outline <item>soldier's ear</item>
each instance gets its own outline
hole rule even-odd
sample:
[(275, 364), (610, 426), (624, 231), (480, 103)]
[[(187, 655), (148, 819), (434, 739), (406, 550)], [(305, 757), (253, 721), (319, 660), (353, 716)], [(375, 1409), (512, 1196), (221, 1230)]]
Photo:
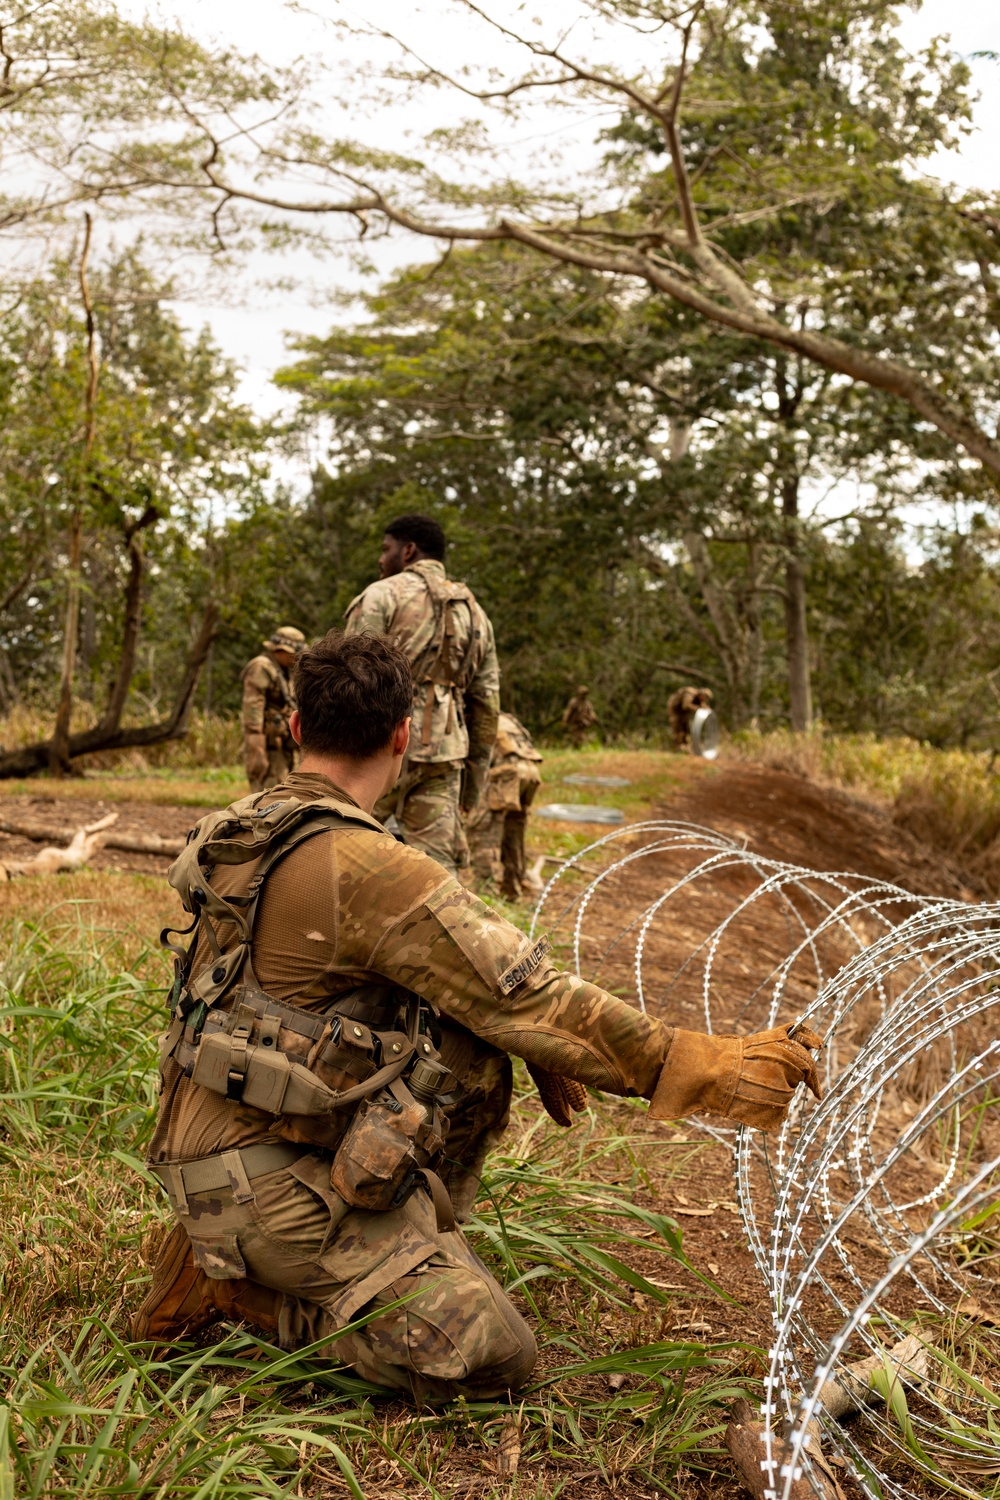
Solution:
[(289, 717), (289, 731), (296, 745), (301, 745), (301, 724), (299, 712), (296, 708)]
[(407, 717), (397, 725), (393, 735), (392, 746), (393, 755), (400, 757), (405, 755), (409, 745), (410, 735), (411, 718)]

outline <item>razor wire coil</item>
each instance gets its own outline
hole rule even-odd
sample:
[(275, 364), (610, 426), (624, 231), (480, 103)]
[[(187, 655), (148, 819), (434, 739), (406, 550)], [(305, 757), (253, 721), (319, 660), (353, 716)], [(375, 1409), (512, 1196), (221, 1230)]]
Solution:
[[(539, 895), (530, 932), (545, 926), (583, 976), (634, 994), (635, 1003), (674, 1024), (747, 1032), (804, 1019), (824, 1036), (822, 1102), (800, 1091), (777, 1135), (707, 1128), (732, 1145), (737, 1198), (747, 1242), (769, 1298), (773, 1334), (762, 1414), (767, 1433), (761, 1459), (774, 1500), (788, 1500), (804, 1476), (818, 1495), (828, 1495), (809, 1444), (815, 1424), (867, 1493), (917, 1500), (931, 1487), (961, 1495), (1000, 1494), (1000, 1344), (1000, 906), (922, 896), (852, 872), (819, 872), (766, 858), (720, 833), (680, 822), (653, 820), (616, 829), (562, 862)], [(856, 1414), (841, 1422), (826, 1413), (819, 1394), (861, 1355), (884, 1362)], [(921, 1370), (894, 1374), (886, 1352), (908, 1333), (920, 1343)]]

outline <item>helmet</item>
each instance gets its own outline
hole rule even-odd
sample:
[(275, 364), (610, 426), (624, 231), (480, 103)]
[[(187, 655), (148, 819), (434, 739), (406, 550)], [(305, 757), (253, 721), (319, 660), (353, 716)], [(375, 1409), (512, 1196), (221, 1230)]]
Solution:
[(297, 628), (285, 625), (275, 630), (270, 638), (263, 642), (264, 646), (273, 650), (277, 649), (284, 650), (296, 655), (300, 654), (305, 649), (306, 641), (304, 634)]
[(589, 694), (589, 686), (585, 685), (579, 685), (576, 690), (577, 696), (585, 696)]

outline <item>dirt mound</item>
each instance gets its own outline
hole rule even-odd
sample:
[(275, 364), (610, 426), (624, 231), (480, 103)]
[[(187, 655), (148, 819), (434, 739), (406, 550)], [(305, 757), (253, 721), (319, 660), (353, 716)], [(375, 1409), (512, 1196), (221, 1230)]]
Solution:
[(961, 871), (894, 823), (890, 811), (835, 788), (814, 783), (799, 776), (767, 767), (737, 762), (708, 763), (692, 760), (684, 764), (681, 789), (656, 807), (657, 815), (692, 822), (747, 841), (749, 847), (766, 857), (822, 871), (848, 871), (892, 882), (918, 894), (976, 899)]

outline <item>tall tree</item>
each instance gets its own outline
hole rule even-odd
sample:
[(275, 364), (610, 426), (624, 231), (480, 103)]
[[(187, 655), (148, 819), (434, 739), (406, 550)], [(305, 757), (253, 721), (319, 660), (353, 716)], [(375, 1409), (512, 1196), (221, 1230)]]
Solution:
[[(422, 267), (403, 274), (367, 300), (364, 324), (303, 342), (304, 359), (278, 377), (333, 434), (332, 460), (340, 473), (403, 472), (435, 494), (452, 493), (463, 514), (495, 542), (506, 508), (516, 505), (526, 546), (539, 548), (534, 529), (566, 525), (558, 570), (573, 574), (584, 536), (602, 537), (603, 555), (587, 567), (626, 573), (637, 565), (654, 579), (663, 627), (677, 614), (716, 657), (734, 723), (757, 716), (763, 667), (765, 616), (778, 598), (784, 611), (789, 710), (794, 728), (808, 727), (810, 694), (806, 583), (810, 527), (799, 513), (803, 490), (844, 477), (867, 478), (886, 504), (890, 480), (915, 457), (914, 436), (877, 394), (834, 381), (822, 368), (736, 337), (719, 337), (685, 311), (590, 272), (544, 265), (516, 246), (486, 246), (457, 253), (430, 278)], [(566, 497), (553, 509), (554, 491)]]
[[(205, 335), (190, 341), (162, 302), (166, 292), (132, 253), (89, 272), (85, 305), (80, 304), (78, 267), (68, 262), (32, 285), (0, 321), (0, 552), (8, 576), (30, 577), (30, 584), (5, 599), (0, 635), (11, 679), (47, 668), (57, 682), (56, 661), (63, 659), (54, 740), (0, 757), (0, 774), (20, 774), (97, 749), (151, 743), (183, 733), (197, 677), (216, 627), (217, 604), (206, 595), (204, 573), (189, 580), (187, 640), (174, 636), (175, 661), (168, 668), (175, 707), (154, 723), (123, 725), (138, 654), (150, 557), (158, 570), (175, 563), (182, 540), (202, 527), (209, 499), (247, 498), (263, 479), (268, 434), (234, 398), (235, 375)], [(95, 721), (86, 729), (70, 733), (68, 686), (82, 665), (105, 699)], [(78, 642), (74, 619), (82, 597), (89, 628)]]

